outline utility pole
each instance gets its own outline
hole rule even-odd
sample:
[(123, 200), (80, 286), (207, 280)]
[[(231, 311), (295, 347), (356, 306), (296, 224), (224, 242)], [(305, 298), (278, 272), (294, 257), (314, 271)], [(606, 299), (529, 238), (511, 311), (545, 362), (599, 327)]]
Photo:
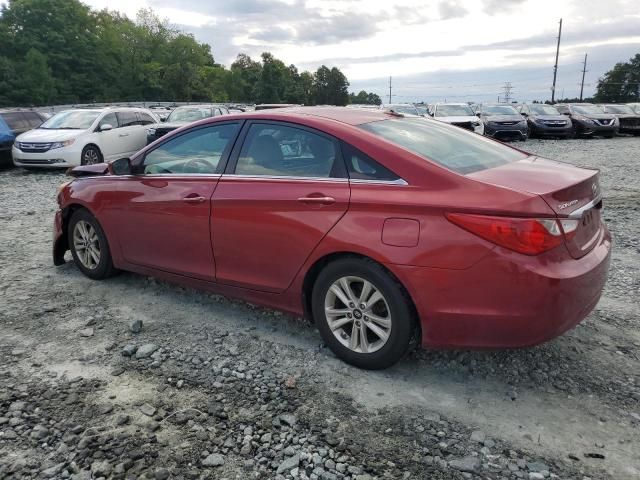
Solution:
[(587, 64), (587, 53), (585, 53), (585, 56), (583, 66), (582, 77), (580, 95), (580, 101), (584, 100), (583, 99), (583, 92), (585, 77), (586, 72), (587, 72), (586, 68)]
[(512, 97), (512, 93), (513, 89), (511, 82), (505, 82), (505, 83), (502, 89), (503, 91), (503, 98), (505, 103), (510, 103)]
[(392, 78), (390, 75), (389, 80), (389, 98), (388, 103), (391, 104), (392, 98)]
[(561, 38), (562, 28), (562, 17), (559, 22), (559, 31), (557, 39), (557, 46), (553, 78), (552, 93), (551, 102), (554, 103), (555, 98), (555, 94), (557, 74), (558, 66), (559, 50)]

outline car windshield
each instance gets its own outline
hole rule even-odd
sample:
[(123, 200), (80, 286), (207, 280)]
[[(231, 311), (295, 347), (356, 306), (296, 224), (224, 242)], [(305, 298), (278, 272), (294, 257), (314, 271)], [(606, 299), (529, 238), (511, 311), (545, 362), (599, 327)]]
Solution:
[(515, 108), (509, 105), (484, 105), (481, 110), (483, 114), (496, 115), (519, 115)]
[(527, 106), (532, 114), (543, 115), (560, 115), (559, 111), (554, 107), (549, 105), (539, 104), (533, 104)]
[(467, 105), (439, 105), (436, 107), (435, 116), (438, 117), (461, 116), (473, 116), (474, 114), (471, 108)]
[(397, 113), (404, 114), (415, 115), (419, 115), (418, 111), (417, 111), (416, 107), (415, 107), (411, 105), (389, 105), (387, 108), (392, 111)]
[(460, 174), (466, 174), (499, 166), (525, 158), (527, 154), (493, 141), (489, 140), (471, 132), (439, 122), (426, 122), (419, 119), (399, 118), (368, 123), (360, 126), (363, 129)]
[(42, 124), (39, 128), (44, 129), (87, 129), (91, 126), (101, 113), (99, 110), (71, 110), (58, 113)]
[(602, 108), (594, 105), (574, 105), (572, 108), (574, 112), (580, 114), (585, 115), (600, 114), (604, 113)]
[(199, 108), (192, 107), (188, 108), (179, 108), (175, 110), (171, 113), (167, 119), (167, 122), (192, 122), (203, 119), (208, 118), (213, 116), (211, 108), (207, 107), (201, 107)]
[(604, 108), (606, 108), (607, 113), (629, 114), (634, 114), (634, 112), (631, 108), (630, 106), (624, 105), (608, 105)]

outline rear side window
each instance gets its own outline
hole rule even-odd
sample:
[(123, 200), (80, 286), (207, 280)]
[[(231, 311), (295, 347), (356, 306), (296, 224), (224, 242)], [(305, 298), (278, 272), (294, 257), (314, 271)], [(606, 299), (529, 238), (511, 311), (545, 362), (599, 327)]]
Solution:
[(8, 125), (10, 129), (15, 130), (31, 128), (29, 124), (23, 115), (19, 112), (8, 112), (3, 114), (3, 118)]
[(365, 154), (356, 148), (343, 142), (342, 147), (342, 151), (350, 179), (359, 180), (386, 181), (398, 181), (400, 177)]
[(436, 121), (417, 119), (402, 118), (368, 123), (359, 126), (363, 129), (390, 142), (406, 149), (451, 170), (461, 174), (467, 174), (499, 166), (525, 158), (527, 155), (514, 149), (465, 130)]
[(126, 127), (138, 125), (138, 119), (136, 115), (136, 112), (132, 111), (124, 111), (120, 112), (117, 112), (117, 116), (119, 120), (120, 127)]

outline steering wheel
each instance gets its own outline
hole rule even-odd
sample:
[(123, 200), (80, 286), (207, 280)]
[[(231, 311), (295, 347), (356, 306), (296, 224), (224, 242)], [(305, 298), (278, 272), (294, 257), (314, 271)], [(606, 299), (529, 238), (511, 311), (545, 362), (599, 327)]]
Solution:
[(195, 158), (188, 161), (183, 165), (183, 173), (214, 173), (214, 169), (212, 164), (205, 160), (201, 158)]

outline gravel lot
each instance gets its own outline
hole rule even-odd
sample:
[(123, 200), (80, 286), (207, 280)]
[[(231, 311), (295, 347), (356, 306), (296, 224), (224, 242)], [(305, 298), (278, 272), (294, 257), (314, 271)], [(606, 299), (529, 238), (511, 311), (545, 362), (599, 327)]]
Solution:
[(93, 478), (358, 479), (640, 479), (640, 337), (639, 322), (640, 138), (617, 138), (613, 140), (530, 141), (516, 145), (548, 157), (601, 169), (606, 221), (614, 235), (615, 248), (609, 280), (602, 300), (584, 323), (561, 338), (537, 348), (507, 352), (417, 351), (391, 370), (365, 373), (340, 362), (323, 346), (314, 328), (295, 318), (228, 299), (125, 273), (101, 283), (84, 278), (71, 262), (57, 269), (51, 262), (51, 227), (57, 186), (66, 178), (61, 173), (0, 171), (0, 478)]

